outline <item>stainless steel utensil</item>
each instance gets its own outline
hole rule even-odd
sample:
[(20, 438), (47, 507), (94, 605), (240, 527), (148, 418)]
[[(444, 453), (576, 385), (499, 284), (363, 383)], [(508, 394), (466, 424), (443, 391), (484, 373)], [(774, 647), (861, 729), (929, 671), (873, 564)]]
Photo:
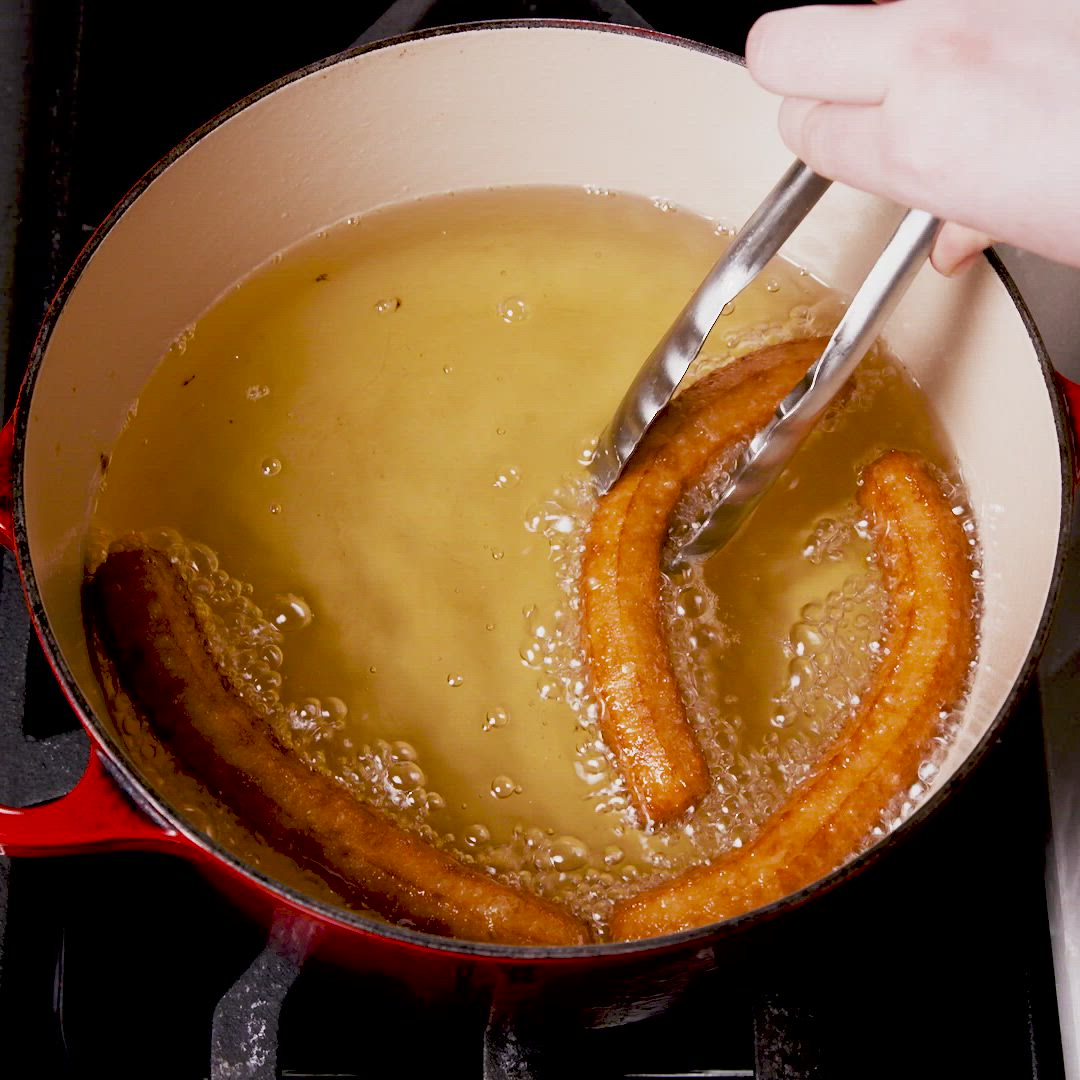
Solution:
[[(738, 530), (867, 351), (928, 254), (943, 223), (924, 211), (909, 210), (861, 285), (819, 359), (782, 402), (771, 422), (748, 443), (707, 517), (698, 523), (672, 559), (676, 562), (717, 551)], [(832, 183), (797, 160), (757, 209), (642, 366), (599, 441), (591, 466), (601, 494), (613, 485), (657, 415), (666, 406), (724, 308), (758, 275)]]

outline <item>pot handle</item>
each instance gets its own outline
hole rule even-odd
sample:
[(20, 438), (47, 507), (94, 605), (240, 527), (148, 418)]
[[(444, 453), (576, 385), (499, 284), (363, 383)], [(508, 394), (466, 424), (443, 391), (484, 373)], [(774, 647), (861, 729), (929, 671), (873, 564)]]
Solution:
[(14, 425), (14, 413), (0, 431), (0, 546), (14, 552), (15, 546), (13, 520), (13, 479)]
[[(57, 855), (136, 848), (144, 850), (171, 849), (178, 845), (188, 847), (182, 836), (168, 825), (158, 823), (132, 803), (109, 774), (100, 751), (91, 743), (87, 766), (81, 779), (69, 793), (51, 802), (26, 808), (0, 806), (0, 855), (11, 856)], [(13, 467), (15, 414), (0, 429), (0, 547), (15, 551), (13, 512)]]
[(87, 767), (81, 779), (69, 793), (51, 802), (26, 808), (0, 807), (0, 854), (7, 856), (59, 855), (128, 849), (155, 850), (173, 849), (177, 844), (187, 846), (182, 836), (169, 826), (157, 823), (137, 808), (120, 789), (109, 773), (96, 746), (91, 745)]
[(1072, 438), (1074, 475), (1073, 473), (1074, 488), (1080, 486), (1080, 384), (1055, 371), (1057, 383), (1065, 406), (1066, 417), (1069, 422)]

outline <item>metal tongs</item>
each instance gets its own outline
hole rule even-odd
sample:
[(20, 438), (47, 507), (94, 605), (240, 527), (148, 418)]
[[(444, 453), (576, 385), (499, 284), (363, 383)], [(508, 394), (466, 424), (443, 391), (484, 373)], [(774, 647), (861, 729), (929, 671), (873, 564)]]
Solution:
[[(887, 319), (930, 252), (943, 222), (926, 212), (909, 209), (855, 295), (821, 355), (802, 380), (780, 404), (772, 420), (747, 444), (706, 519), (692, 529), (668, 568), (690, 557), (707, 555), (723, 546), (738, 530), (869, 349)], [(602, 495), (614, 484), (656, 417), (668, 403), (725, 307), (757, 276), (832, 184), (797, 159), (739, 232), (641, 368), (600, 439), (590, 466)]]

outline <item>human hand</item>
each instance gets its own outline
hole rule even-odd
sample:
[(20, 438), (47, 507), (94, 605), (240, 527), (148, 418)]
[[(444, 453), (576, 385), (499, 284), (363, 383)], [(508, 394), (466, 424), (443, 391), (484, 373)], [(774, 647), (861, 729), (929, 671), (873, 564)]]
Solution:
[(778, 123), (783, 140), (799, 158), (824, 175), (947, 219), (931, 259), (942, 273), (956, 273), (995, 238), (1059, 261), (1080, 266), (1080, 6), (1072, 0), (899, 0), (890, 4), (845, 7), (815, 6), (768, 13), (755, 22), (746, 41), (749, 72), (764, 88), (783, 96)]

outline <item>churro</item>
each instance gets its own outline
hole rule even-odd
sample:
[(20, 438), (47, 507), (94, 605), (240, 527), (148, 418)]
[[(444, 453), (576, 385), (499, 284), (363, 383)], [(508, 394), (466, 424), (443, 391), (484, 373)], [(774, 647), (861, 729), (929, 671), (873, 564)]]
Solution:
[(311, 767), (281, 743), (265, 718), (244, 702), (215, 664), (186, 585), (166, 556), (146, 548), (114, 548), (86, 584), (84, 601), (93, 653), (112, 708), (122, 693), (182, 767), (241, 818), (250, 829), (322, 879), (348, 901), (425, 930), (471, 940), (522, 945), (573, 945), (587, 942), (585, 926), (559, 906), (516, 889), (462, 863), (399, 826), (389, 816), (363, 803), (330, 777)]
[(874, 550), (882, 569), (888, 605), (887, 628), (879, 662), (857, 710), (811, 776), (794, 789), (783, 806), (749, 845), (616, 904), (610, 930), (616, 940), (646, 938), (726, 919), (770, 903), (825, 876), (855, 852), (878, 822), (888, 801), (917, 780), (918, 766), (945, 713), (958, 703), (966, 689), (976, 644), (975, 595), (968, 539), (942, 488), (920, 457), (891, 450), (863, 470), (858, 499), (871, 524)]
[(785, 343), (763, 349), (701, 379), (674, 400), (636, 451), (620, 479), (600, 501), (589, 528), (581, 575), (582, 628), (592, 675), (604, 708), (600, 730), (635, 806), (647, 823), (662, 823), (679, 816), (705, 794), (709, 785), (708, 768), (684, 710), (665, 640), (660, 601), (661, 555), (677, 505), (685, 494), (718, 458), (764, 426), (824, 347), (826, 338)]

